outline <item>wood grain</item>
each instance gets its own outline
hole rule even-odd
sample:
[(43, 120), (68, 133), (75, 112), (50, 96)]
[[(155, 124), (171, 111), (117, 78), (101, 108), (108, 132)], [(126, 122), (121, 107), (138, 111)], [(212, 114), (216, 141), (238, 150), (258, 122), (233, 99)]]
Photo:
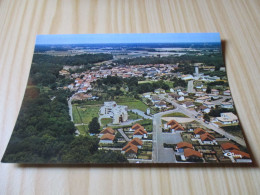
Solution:
[[(236, 106), (256, 163), (260, 161), (260, 76), (260, 65), (259, 61), (260, 51), (260, 0), (254, 0), (158, 0), (45, 0), (0, 0), (0, 156), (1, 158), (10, 138), (21, 104), (30, 68), (36, 34), (109, 33), (153, 33), (176, 32), (220, 32), (222, 38), (225, 42), (225, 59), (231, 88)], [(177, 167), (169, 168), (120, 168), (112, 167), (108, 168), (72, 167), (23, 167), (13, 164), (2, 164), (0, 166), (0, 194), (121, 194), (248, 194), (259, 194), (260, 188), (260, 170), (257, 164), (255, 167), (239, 168), (228, 167), (224, 168), (201, 167), (193, 168)]]

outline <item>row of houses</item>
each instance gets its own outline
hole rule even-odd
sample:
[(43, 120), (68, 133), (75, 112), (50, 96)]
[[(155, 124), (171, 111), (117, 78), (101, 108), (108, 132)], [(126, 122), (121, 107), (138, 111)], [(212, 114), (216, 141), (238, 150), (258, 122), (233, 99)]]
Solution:
[(196, 128), (194, 131), (194, 137), (201, 143), (199, 144), (206, 145), (217, 145), (218, 143), (216, 141), (215, 137), (211, 135), (205, 130), (201, 128)]
[[(239, 147), (234, 144), (228, 142), (226, 143), (221, 144), (221, 147), (222, 151), (226, 157), (228, 157), (234, 162), (242, 162), (246, 160), (250, 160), (250, 155), (247, 153), (240, 150)], [(181, 159), (184, 160), (195, 160), (202, 159), (203, 157), (203, 152), (197, 151), (194, 149), (193, 145), (187, 142), (179, 142), (175, 148), (176, 152), (181, 153)]]
[(124, 154), (129, 158), (136, 158), (137, 156), (138, 149), (141, 149), (143, 144), (142, 140), (136, 137), (134, 138), (125, 145), (122, 149), (121, 153)]
[(176, 120), (171, 120), (165, 124), (164, 127), (166, 129), (167, 129), (172, 133), (183, 132), (184, 130), (183, 126), (179, 124)]
[(100, 132), (98, 138), (99, 136), (100, 140), (99, 143), (108, 144), (113, 144), (115, 137), (115, 130), (111, 129), (113, 128), (107, 127), (105, 128)]
[(130, 131), (134, 131), (133, 136), (133, 138), (137, 138), (141, 139), (149, 137), (148, 136), (147, 132), (143, 126), (138, 123), (134, 124), (129, 130)]

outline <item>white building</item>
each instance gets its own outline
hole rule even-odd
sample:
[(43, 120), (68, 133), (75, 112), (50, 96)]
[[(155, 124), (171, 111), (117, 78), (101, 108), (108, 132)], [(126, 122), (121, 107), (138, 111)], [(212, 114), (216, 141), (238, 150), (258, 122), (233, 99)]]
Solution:
[(231, 112), (226, 112), (228, 113), (221, 113), (221, 116), (216, 118), (220, 123), (225, 124), (230, 124), (237, 123), (238, 121), (238, 117)]
[(233, 108), (233, 104), (230, 102), (222, 102), (220, 106), (222, 107), (220, 108), (224, 108), (231, 109)]
[(128, 107), (123, 105), (117, 105), (115, 101), (111, 101), (109, 102), (104, 102), (104, 106), (101, 107), (100, 111), (100, 115), (103, 115), (103, 118), (113, 118), (113, 124), (118, 124), (120, 123), (128, 120), (128, 115), (127, 111)]

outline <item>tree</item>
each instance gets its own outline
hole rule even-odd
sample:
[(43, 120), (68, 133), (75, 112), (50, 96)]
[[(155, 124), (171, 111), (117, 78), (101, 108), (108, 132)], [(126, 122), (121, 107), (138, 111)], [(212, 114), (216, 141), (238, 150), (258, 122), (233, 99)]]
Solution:
[(209, 86), (207, 86), (206, 93), (211, 93), (211, 87)]
[(96, 117), (95, 116), (89, 124), (89, 132), (92, 133), (96, 134), (99, 133), (100, 125), (98, 121), (98, 118)]
[(205, 121), (210, 122), (210, 116), (208, 114), (204, 114), (203, 118), (204, 118)]

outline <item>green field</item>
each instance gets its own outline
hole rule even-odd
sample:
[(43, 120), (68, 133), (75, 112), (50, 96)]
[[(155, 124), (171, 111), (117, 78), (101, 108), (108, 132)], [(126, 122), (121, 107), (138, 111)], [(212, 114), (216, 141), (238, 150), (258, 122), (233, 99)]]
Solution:
[(131, 120), (135, 120), (143, 118), (137, 114), (130, 111), (128, 113), (128, 119)]
[(88, 126), (86, 125), (79, 125), (81, 126), (76, 126), (76, 127), (79, 131), (81, 136), (82, 135), (84, 136), (87, 135), (88, 131)]
[(189, 118), (189, 117), (182, 113), (178, 112), (175, 112), (173, 113), (168, 114), (162, 116), (164, 117), (182, 117)]
[(74, 123), (77, 124), (82, 124), (80, 123), (88, 124), (94, 117), (98, 117), (98, 114), (100, 107), (99, 105), (78, 105), (74, 104), (73, 107), (73, 115)]
[(112, 123), (113, 119), (111, 118), (102, 118), (101, 121), (102, 125), (105, 126), (106, 126), (110, 123)]

